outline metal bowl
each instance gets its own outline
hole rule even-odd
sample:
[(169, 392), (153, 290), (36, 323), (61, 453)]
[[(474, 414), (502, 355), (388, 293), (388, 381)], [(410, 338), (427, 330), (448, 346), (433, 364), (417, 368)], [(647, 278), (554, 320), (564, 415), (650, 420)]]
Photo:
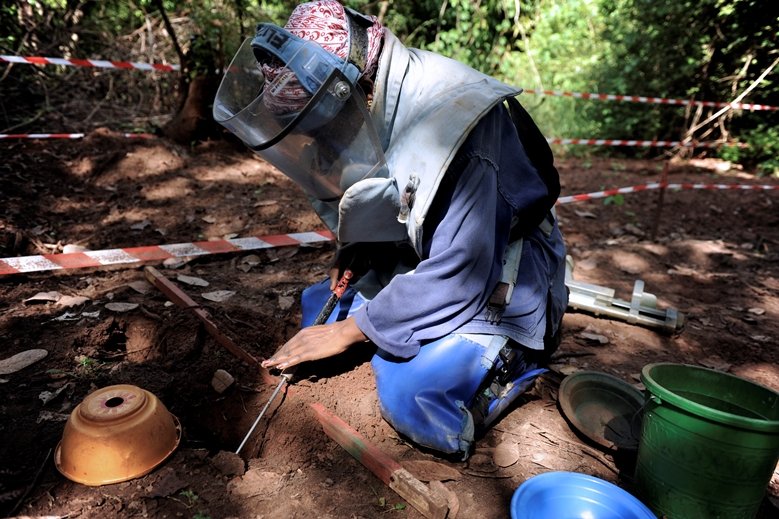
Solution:
[(640, 435), (644, 401), (644, 394), (636, 388), (615, 376), (595, 371), (581, 371), (568, 376), (561, 382), (558, 400), (563, 414), (573, 428), (598, 445), (609, 450), (631, 452), (637, 451)]
[(91, 486), (96, 486), (126, 481), (149, 473), (171, 455), (178, 445), (181, 437), (181, 429), (178, 419), (151, 393), (134, 385), (115, 385), (96, 390), (90, 394), (73, 410), (66, 423), (62, 438), (55, 451), (55, 464), (60, 473), (72, 481)]

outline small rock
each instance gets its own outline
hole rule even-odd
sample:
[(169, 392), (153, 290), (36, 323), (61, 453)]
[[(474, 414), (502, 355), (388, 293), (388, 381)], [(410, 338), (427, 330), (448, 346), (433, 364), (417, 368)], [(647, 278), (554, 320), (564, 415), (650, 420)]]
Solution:
[(5, 359), (0, 360), (0, 375), (5, 375), (14, 373), (23, 369), (39, 361), (48, 355), (48, 351), (44, 349), (33, 349), (24, 351)]
[(221, 394), (231, 387), (235, 380), (233, 376), (228, 372), (222, 369), (218, 369), (214, 374), (211, 381), (211, 385), (217, 393)]
[(595, 343), (601, 345), (605, 345), (609, 343), (609, 339), (603, 335), (587, 332), (583, 332), (579, 334), (579, 338), (580, 337), (591, 343)]

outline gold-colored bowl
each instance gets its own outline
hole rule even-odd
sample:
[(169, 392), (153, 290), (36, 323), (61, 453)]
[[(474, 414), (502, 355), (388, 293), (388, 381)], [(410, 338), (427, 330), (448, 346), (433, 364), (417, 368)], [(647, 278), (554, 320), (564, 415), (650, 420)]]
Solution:
[(98, 486), (126, 481), (149, 473), (171, 455), (178, 445), (181, 437), (181, 429), (178, 419), (151, 393), (134, 385), (115, 385), (96, 390), (90, 394), (73, 410), (66, 423), (62, 438), (55, 451), (55, 464), (60, 473), (72, 481), (91, 486)]

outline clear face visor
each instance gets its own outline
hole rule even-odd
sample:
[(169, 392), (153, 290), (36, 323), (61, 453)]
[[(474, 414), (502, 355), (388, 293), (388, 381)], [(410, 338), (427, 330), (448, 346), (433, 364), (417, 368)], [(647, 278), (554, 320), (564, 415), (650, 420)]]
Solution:
[(300, 185), (310, 196), (323, 201), (338, 199), (349, 186), (365, 178), (388, 175), (384, 155), (364, 97), (356, 82), (359, 72), (355, 66), (340, 59), (313, 42), (301, 39), (276, 26), (261, 25), (256, 37), (245, 41), (230, 64), (215, 98), (213, 112), (215, 120), (239, 137), (244, 143)]

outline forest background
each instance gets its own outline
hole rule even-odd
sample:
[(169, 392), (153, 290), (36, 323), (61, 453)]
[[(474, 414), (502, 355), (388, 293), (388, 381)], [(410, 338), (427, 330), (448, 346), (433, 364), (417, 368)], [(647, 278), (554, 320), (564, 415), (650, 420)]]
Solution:
[[(514, 85), (540, 92), (547, 90), (645, 96), (670, 99), (779, 105), (777, 30), (779, 26), (779, 3), (772, 0), (435, 0), (377, 1), (353, 0), (344, 4), (376, 16), (409, 46), (437, 51)], [(6, 64), (0, 73), (0, 133), (85, 132), (104, 126), (116, 131), (161, 133), (185, 143), (225, 135), (210, 119), (211, 104), (221, 73), (244, 38), (252, 36), (256, 23), (271, 21), (283, 26), (296, 1), (202, 0), (184, 2), (168, 0), (13, 0), (0, 6), (0, 53), (13, 56), (35, 56), (178, 64), (180, 72), (118, 72), (110, 69)], [(759, 175), (779, 175), (779, 110), (756, 111), (698, 104), (677, 105), (603, 102), (551, 95), (524, 95), (521, 99), (548, 137), (575, 139), (621, 139), (678, 141), (685, 144), (673, 150), (649, 147), (619, 148), (568, 146), (557, 153), (647, 156), (668, 153), (716, 156), (740, 164)], [(713, 147), (692, 147), (695, 142), (714, 143)]]

